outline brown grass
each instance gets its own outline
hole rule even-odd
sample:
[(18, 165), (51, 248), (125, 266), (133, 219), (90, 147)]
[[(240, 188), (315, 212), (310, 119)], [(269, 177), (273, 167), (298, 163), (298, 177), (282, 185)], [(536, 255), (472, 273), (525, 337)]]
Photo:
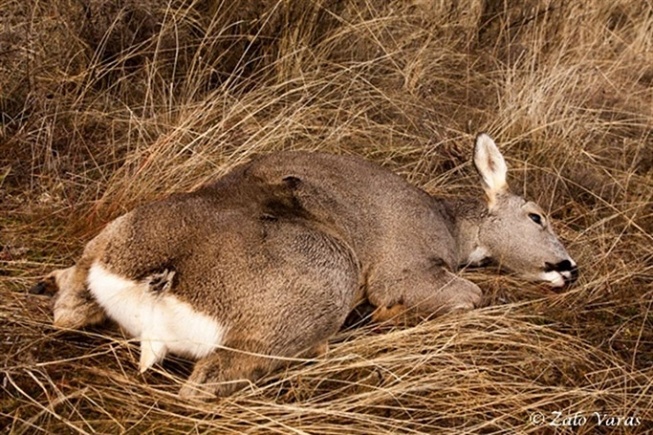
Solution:
[[(177, 433), (213, 431), (220, 433), (541, 433), (544, 429), (530, 420), (535, 415), (587, 416), (587, 424), (574, 429), (580, 433), (613, 432), (598, 425), (593, 412), (640, 418), (639, 427), (617, 427), (614, 432), (644, 432), (653, 420), (653, 4), (639, 1), (596, 2), (466, 0), (461, 2), (346, 0), (214, 2), (206, 1), (5, 0), (0, 15), (0, 326), (1, 370), (0, 425), (10, 433)], [(294, 366), (230, 398), (205, 404), (181, 403), (175, 393), (190, 368), (188, 361), (172, 360), (146, 376), (137, 375), (137, 347), (108, 326), (76, 333), (53, 329), (48, 301), (25, 293), (38, 276), (55, 267), (72, 264), (85, 242), (112, 218), (141, 203), (196, 187), (255, 155), (283, 149), (308, 149), (361, 155), (395, 170), (429, 191), (455, 196), (478, 182), (469, 164), (472, 135), (481, 129), (495, 135), (510, 163), (513, 189), (539, 201), (554, 217), (558, 231), (582, 269), (580, 283), (561, 295), (491, 271), (462, 273), (484, 287), (491, 306), (468, 314), (449, 315), (411, 327), (389, 329), (370, 326), (347, 329), (333, 339), (328, 357)]]

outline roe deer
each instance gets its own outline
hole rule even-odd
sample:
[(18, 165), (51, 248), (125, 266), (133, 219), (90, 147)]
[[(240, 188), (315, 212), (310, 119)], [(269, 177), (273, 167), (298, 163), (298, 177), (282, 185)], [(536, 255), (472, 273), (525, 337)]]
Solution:
[(110, 318), (141, 342), (140, 371), (146, 370), (170, 352), (198, 359), (191, 375), (179, 392), (184, 397), (207, 397), (228, 394), (280, 366), (291, 357), (313, 357), (325, 352), (328, 338), (337, 332), (352, 309), (365, 299), (376, 308), (373, 318), (380, 321), (408, 311), (420, 317), (448, 311), (472, 309), (480, 303), (482, 294), (477, 285), (453, 273), (460, 265), (479, 264), (490, 257), (528, 280), (540, 280), (558, 288), (577, 279), (577, 267), (555, 235), (541, 208), (508, 191), (505, 161), (492, 139), (483, 133), (476, 138), (473, 161), (481, 177), (486, 199), (439, 200), (385, 169), (355, 157), (299, 152), (287, 152), (267, 155), (240, 166), (221, 179), (194, 192), (142, 206), (109, 223), (101, 233), (88, 243), (80, 260), (71, 268), (55, 271), (33, 289), (39, 293), (49, 286), (58, 291), (54, 303), (54, 323), (60, 327), (78, 328)]

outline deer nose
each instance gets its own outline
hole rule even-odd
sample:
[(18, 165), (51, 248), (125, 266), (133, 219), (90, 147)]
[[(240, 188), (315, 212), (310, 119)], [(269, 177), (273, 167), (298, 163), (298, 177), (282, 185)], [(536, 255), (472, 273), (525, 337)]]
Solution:
[(567, 259), (554, 264), (554, 263), (545, 262), (545, 272), (555, 271), (559, 272), (562, 276), (565, 282), (565, 284), (569, 285), (575, 282), (578, 278), (579, 274), (579, 270), (575, 262)]

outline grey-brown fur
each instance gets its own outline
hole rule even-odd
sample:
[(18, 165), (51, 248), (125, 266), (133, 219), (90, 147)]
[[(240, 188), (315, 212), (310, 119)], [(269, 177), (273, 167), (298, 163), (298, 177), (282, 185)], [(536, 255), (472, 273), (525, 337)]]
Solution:
[[(454, 274), (459, 265), (481, 261), (472, 252), (486, 253), (526, 277), (534, 280), (548, 269), (557, 282), (575, 279), (575, 264), (561, 246), (539, 208), (508, 192), (500, 173), (491, 172), (505, 162), (487, 136), (478, 136), (475, 163), (483, 178), (488, 200), (440, 201), (386, 170), (359, 158), (302, 152), (270, 154), (240, 166), (225, 177), (193, 193), (177, 195), (139, 208), (116, 220), (87, 245), (82, 257), (73, 268), (53, 272), (59, 291), (55, 300), (55, 323), (63, 327), (77, 328), (103, 320), (103, 311), (89, 296), (86, 276), (92, 263), (99, 262), (113, 273), (131, 280), (151, 281), (150, 291), (169, 292), (227, 326), (224, 346), (235, 350), (219, 349), (199, 361), (181, 394), (190, 397), (215, 393), (222, 396), (243, 385), (235, 380), (254, 380), (285, 362), (265, 355), (280, 357), (311, 356), (324, 352), (328, 338), (338, 330), (353, 307), (364, 299), (377, 308), (374, 318), (380, 321), (408, 311), (422, 317), (457, 309), (470, 309), (480, 304), (482, 292), (476, 285)], [(544, 221), (537, 226), (527, 214), (536, 212)]]

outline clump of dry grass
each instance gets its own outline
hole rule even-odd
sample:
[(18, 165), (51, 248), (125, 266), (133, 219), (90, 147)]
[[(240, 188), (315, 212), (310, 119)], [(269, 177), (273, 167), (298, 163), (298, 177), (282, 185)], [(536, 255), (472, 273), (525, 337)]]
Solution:
[[(312, 433), (541, 432), (529, 419), (537, 413), (585, 414), (590, 420), (576, 431), (591, 434), (598, 428), (593, 412), (641, 418), (641, 426), (616, 428), (623, 432), (642, 430), (653, 421), (652, 367), (653, 357), (653, 142), (653, 12), (650, 4), (632, 1), (584, 3), (524, 1), (517, 5), (496, 1), (435, 2), (329, 1), (302, 2), (250, 1), (233, 6), (213, 1), (7, 1), (0, 15), (0, 176), (2, 373), (0, 423), (11, 433), (54, 432), (188, 432), (192, 431)], [(388, 166), (429, 191), (456, 196), (477, 182), (468, 165), (472, 134), (482, 129), (495, 134), (510, 162), (512, 187), (539, 201), (549, 211), (583, 273), (578, 285), (561, 295), (490, 272), (463, 271), (485, 289), (490, 308), (395, 329), (367, 326), (346, 330), (335, 338), (327, 358), (294, 366), (228, 399), (206, 404), (179, 403), (175, 392), (189, 369), (188, 362), (171, 360), (155, 373), (137, 376), (135, 346), (107, 327), (76, 333), (52, 329), (48, 301), (25, 294), (38, 275), (72, 262), (85, 243), (105, 222), (140, 203), (196, 187), (255, 155), (287, 148), (358, 154)]]

